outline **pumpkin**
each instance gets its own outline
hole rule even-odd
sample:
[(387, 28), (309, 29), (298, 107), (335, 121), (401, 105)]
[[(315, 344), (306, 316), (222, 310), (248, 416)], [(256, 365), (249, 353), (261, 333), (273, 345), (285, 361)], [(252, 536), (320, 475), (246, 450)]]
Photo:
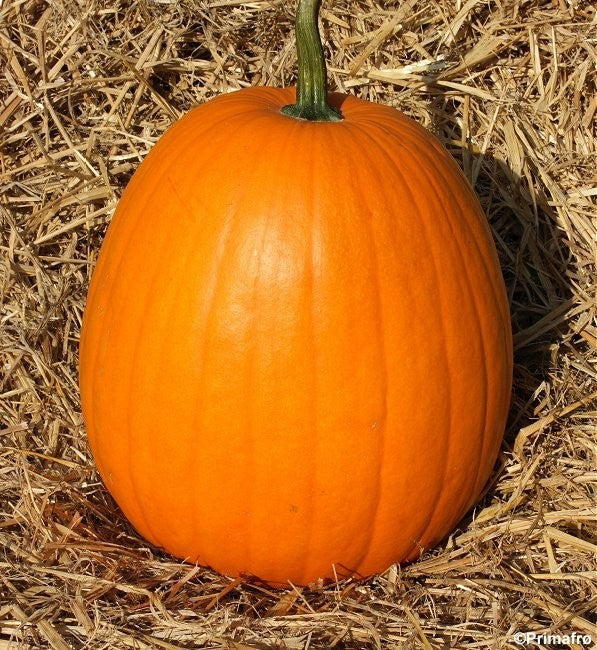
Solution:
[(393, 108), (326, 91), (323, 57), (317, 30), (318, 0), (302, 0), (297, 17), (299, 64), (298, 100), (296, 90), (257, 86), (218, 97), (191, 110), (164, 134), (134, 174), (120, 201), (102, 247), (90, 287), (81, 335), (80, 382), (83, 411), (92, 452), (106, 486), (134, 527), (155, 546), (189, 562), (209, 566), (229, 576), (253, 575), (273, 585), (376, 574), (394, 563), (411, 561), (446, 537), (476, 501), (493, 467), (503, 434), (511, 390), (512, 348), (508, 303), (495, 249), (480, 203), (454, 160), (425, 129)]

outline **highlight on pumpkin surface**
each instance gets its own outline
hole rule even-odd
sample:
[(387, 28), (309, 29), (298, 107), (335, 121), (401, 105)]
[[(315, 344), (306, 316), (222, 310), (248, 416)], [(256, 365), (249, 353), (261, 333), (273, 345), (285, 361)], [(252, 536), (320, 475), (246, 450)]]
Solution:
[[(427, 647), (489, 647), (512, 644), (514, 631), (592, 634), (594, 527), (591, 454), (596, 391), (590, 351), (597, 340), (592, 318), (593, 250), (592, 162), (595, 104), (591, 102), (590, 5), (534, 2), (504, 6), (473, 3), (388, 3), (340, 0), (324, 4), (320, 21), (331, 89), (402, 110), (439, 138), (477, 192), (488, 219), (506, 281), (514, 332), (515, 359), (513, 400), (504, 443), (480, 501), (447, 539), (413, 563), (393, 567), (363, 583), (334, 574), (331, 583), (275, 590), (246, 578), (228, 579), (208, 569), (179, 562), (142, 538), (130, 525), (101, 482), (93, 464), (82, 422), (77, 387), (78, 337), (89, 280), (114, 209), (133, 172), (170, 125), (196, 104), (250, 86), (292, 86), (295, 81), (294, 4), (271, 1), (237, 2), (79, 4), (66, 0), (45, 5), (28, 0), (0, 7), (0, 51), (7, 71), (0, 79), (0, 148), (2, 152), (0, 217), (3, 312), (0, 333), (3, 375), (0, 381), (0, 542), (4, 550), (0, 563), (0, 641), (27, 647), (202, 647)], [(442, 309), (438, 302), (420, 350), (428, 353), (441, 337)], [(236, 476), (221, 462), (214, 495), (225, 503)], [(297, 472), (306, 456), (299, 450), (281, 457), (281, 464)], [(426, 381), (416, 405), (438, 399), (437, 391)], [(173, 240), (165, 248), (184, 265), (180, 247)], [(174, 319), (186, 308), (179, 297), (170, 304)], [(168, 341), (173, 351), (185, 343), (173, 334)], [(354, 473), (349, 490), (359, 491), (359, 474)]]

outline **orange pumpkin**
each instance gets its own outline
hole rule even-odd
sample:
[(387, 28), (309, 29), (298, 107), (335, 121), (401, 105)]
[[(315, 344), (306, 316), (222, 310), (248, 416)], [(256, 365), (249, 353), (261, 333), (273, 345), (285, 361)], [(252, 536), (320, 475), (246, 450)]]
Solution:
[(104, 243), (91, 284), (81, 337), (80, 380), (83, 408), (91, 448), (105, 484), (135, 528), (151, 542), (177, 556), (231, 575), (253, 574), (273, 584), (347, 576), (367, 576), (416, 557), (446, 536), (474, 503), (488, 478), (503, 434), (510, 396), (512, 355), (508, 305), (494, 245), (479, 203), (455, 161), (426, 130), (394, 109), (338, 94), (329, 96), (329, 121), (302, 119), (280, 112), (295, 96), (294, 90), (260, 87), (221, 96), (190, 111), (162, 137), (138, 169), (122, 197)]

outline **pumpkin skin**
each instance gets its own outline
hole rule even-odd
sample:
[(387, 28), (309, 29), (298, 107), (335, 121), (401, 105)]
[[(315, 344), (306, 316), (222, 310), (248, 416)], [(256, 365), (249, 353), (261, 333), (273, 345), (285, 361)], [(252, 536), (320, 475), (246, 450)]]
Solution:
[(333, 93), (329, 103), (341, 109), (344, 119), (334, 123), (309, 122), (282, 115), (279, 109), (294, 100), (294, 90), (260, 87), (234, 92), (198, 106), (172, 126), (152, 149), (125, 190), (103, 244), (90, 287), (81, 336), (80, 381), (83, 411), (92, 452), (105, 484), (134, 527), (153, 544), (187, 561), (209, 566), (228, 576), (254, 575), (274, 585), (374, 574), (394, 563), (412, 560), (449, 534), (478, 497), (494, 464), (504, 430), (511, 390), (512, 346), (508, 303), (494, 245), (478, 201), (455, 161), (424, 128), (394, 109)]

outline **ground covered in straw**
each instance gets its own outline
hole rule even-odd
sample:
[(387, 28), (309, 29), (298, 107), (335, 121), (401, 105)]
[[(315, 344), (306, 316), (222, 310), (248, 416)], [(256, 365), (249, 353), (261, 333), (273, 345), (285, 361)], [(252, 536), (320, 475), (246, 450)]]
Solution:
[(294, 79), (293, 3), (280, 0), (151, 0), (104, 2), (97, 0), (8, 0), (0, 5), (0, 259), (0, 648), (515, 648), (515, 632), (592, 634), (595, 605), (594, 431), (596, 398), (594, 297), (595, 195), (595, 17), (589, 2), (566, 0), (351, 1), (324, 2), (322, 17), (332, 87), (399, 108), (439, 135), (475, 186), (491, 223), (511, 299), (516, 361), (513, 398), (506, 440), (484, 499), (446, 543), (416, 562), (367, 581), (275, 592), (261, 585), (229, 580), (201, 568), (184, 565), (148, 546), (127, 524), (98, 479), (87, 445), (77, 386), (78, 337), (89, 279), (113, 209), (134, 169), (175, 117), (219, 93), (256, 84), (289, 85)]

